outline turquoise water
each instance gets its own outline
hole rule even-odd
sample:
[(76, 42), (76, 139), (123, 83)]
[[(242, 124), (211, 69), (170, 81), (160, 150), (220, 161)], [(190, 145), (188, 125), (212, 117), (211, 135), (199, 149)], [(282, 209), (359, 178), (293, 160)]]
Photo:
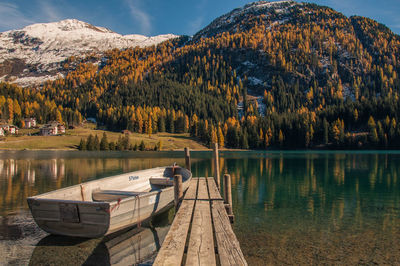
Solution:
[[(316, 264), (400, 264), (400, 152), (312, 152), (283, 152), (222, 152), (220, 160), (221, 174), (228, 173), (232, 175), (232, 192), (235, 217), (234, 229), (249, 265)], [(159, 166), (170, 165), (174, 162), (184, 165), (183, 152), (147, 153), (94, 153), (64, 152), (0, 152), (0, 254), (7, 254), (0, 259), (0, 264), (26, 264), (35, 261), (48, 251), (57, 250), (57, 241), (49, 245), (42, 245), (48, 236), (34, 225), (25, 202), (26, 197), (93, 179), (120, 173)], [(211, 152), (192, 153), (192, 170), (195, 176), (212, 176)], [(72, 243), (71, 252), (85, 262), (85, 256), (95, 260), (98, 253), (88, 248), (86, 253), (72, 248), (83, 243)]]

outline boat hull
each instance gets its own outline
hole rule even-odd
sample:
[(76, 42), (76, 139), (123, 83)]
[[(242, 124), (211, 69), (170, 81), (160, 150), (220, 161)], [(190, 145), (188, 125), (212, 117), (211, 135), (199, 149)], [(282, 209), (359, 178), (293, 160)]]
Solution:
[[(43, 230), (51, 234), (72, 236), (77, 237), (97, 238), (106, 234), (109, 228), (110, 220), (109, 208), (110, 204), (109, 203), (87, 202), (69, 201), (69, 202), (54, 200), (28, 198), (28, 203), (33, 217), (38, 226)], [(78, 210), (79, 220), (68, 220), (68, 217), (62, 213), (62, 209), (67, 204)]]
[[(174, 190), (173, 186), (166, 187), (152, 191), (138, 193), (137, 195), (122, 198), (109, 202), (105, 202), (77, 200), (55, 199), (50, 198), (52, 194), (73, 195), (77, 194), (75, 190), (80, 189), (82, 193), (82, 199), (89, 199), (92, 192), (93, 188), (101, 187), (101, 179), (78, 185), (73, 188), (67, 188), (33, 197), (28, 198), (27, 201), (33, 217), (38, 226), (45, 231), (51, 234), (90, 238), (98, 238), (141, 223), (169, 207), (174, 199)], [(187, 188), (192, 175), (187, 169), (179, 168), (179, 174), (185, 175), (183, 186), (184, 192)], [(131, 172), (114, 178), (119, 179), (127, 177), (138, 176), (140, 172)], [(110, 184), (110, 178), (106, 178)]]

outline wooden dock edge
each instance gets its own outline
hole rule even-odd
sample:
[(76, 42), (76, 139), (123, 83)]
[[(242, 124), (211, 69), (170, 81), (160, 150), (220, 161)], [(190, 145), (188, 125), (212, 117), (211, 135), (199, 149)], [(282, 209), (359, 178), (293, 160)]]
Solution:
[(210, 177), (208, 178), (193, 178), (185, 195), (168, 233), (157, 256), (153, 265), (241, 265), (248, 265), (241, 250), (240, 245), (233, 231), (228, 214), (225, 208), (225, 204), (221, 196), (214, 178)]

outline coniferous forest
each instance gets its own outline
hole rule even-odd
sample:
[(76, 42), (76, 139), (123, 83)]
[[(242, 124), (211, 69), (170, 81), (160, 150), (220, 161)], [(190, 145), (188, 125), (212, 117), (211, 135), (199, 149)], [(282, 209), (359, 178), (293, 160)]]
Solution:
[(87, 58), (71, 57), (62, 64), (69, 72), (65, 78), (46, 82), (41, 88), (23, 88), (7, 83), (0, 83), (0, 104), (1, 118), (12, 121), (18, 126), (24, 117), (37, 117), (39, 124), (54, 120), (70, 125), (80, 124), (84, 118), (95, 117), (100, 125), (111, 131), (127, 130), (145, 134), (161, 132), (183, 133), (188, 132), (205, 144), (217, 143), (228, 148), (258, 149), (281, 148), (289, 149), (312, 148), (371, 148), (400, 149), (400, 104), (399, 100), (400, 84), (400, 38), (383, 25), (364, 17), (347, 17), (329, 8), (310, 4), (288, 6), (289, 14), (282, 14), (273, 10), (255, 10), (244, 14), (233, 22), (218, 28), (210, 26), (192, 37), (183, 36), (155, 47), (108, 51), (97, 65)]

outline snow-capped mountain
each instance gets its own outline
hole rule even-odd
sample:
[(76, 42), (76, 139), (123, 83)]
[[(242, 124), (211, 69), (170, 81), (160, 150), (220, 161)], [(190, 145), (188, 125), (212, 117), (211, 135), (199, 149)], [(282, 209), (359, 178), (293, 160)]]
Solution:
[(19, 30), (13, 30), (0, 33), (0, 80), (13, 82), (23, 86), (39, 84), (48, 79), (54, 79), (64, 74), (60, 72), (60, 63), (71, 56), (77, 56), (82, 57), (88, 54), (95, 53), (100, 53), (115, 48), (122, 49), (130, 47), (144, 47), (154, 45), (179, 36), (170, 34), (148, 37), (141, 35), (121, 35), (103, 27), (99, 27), (74, 19), (68, 19), (57, 22), (34, 24)]

